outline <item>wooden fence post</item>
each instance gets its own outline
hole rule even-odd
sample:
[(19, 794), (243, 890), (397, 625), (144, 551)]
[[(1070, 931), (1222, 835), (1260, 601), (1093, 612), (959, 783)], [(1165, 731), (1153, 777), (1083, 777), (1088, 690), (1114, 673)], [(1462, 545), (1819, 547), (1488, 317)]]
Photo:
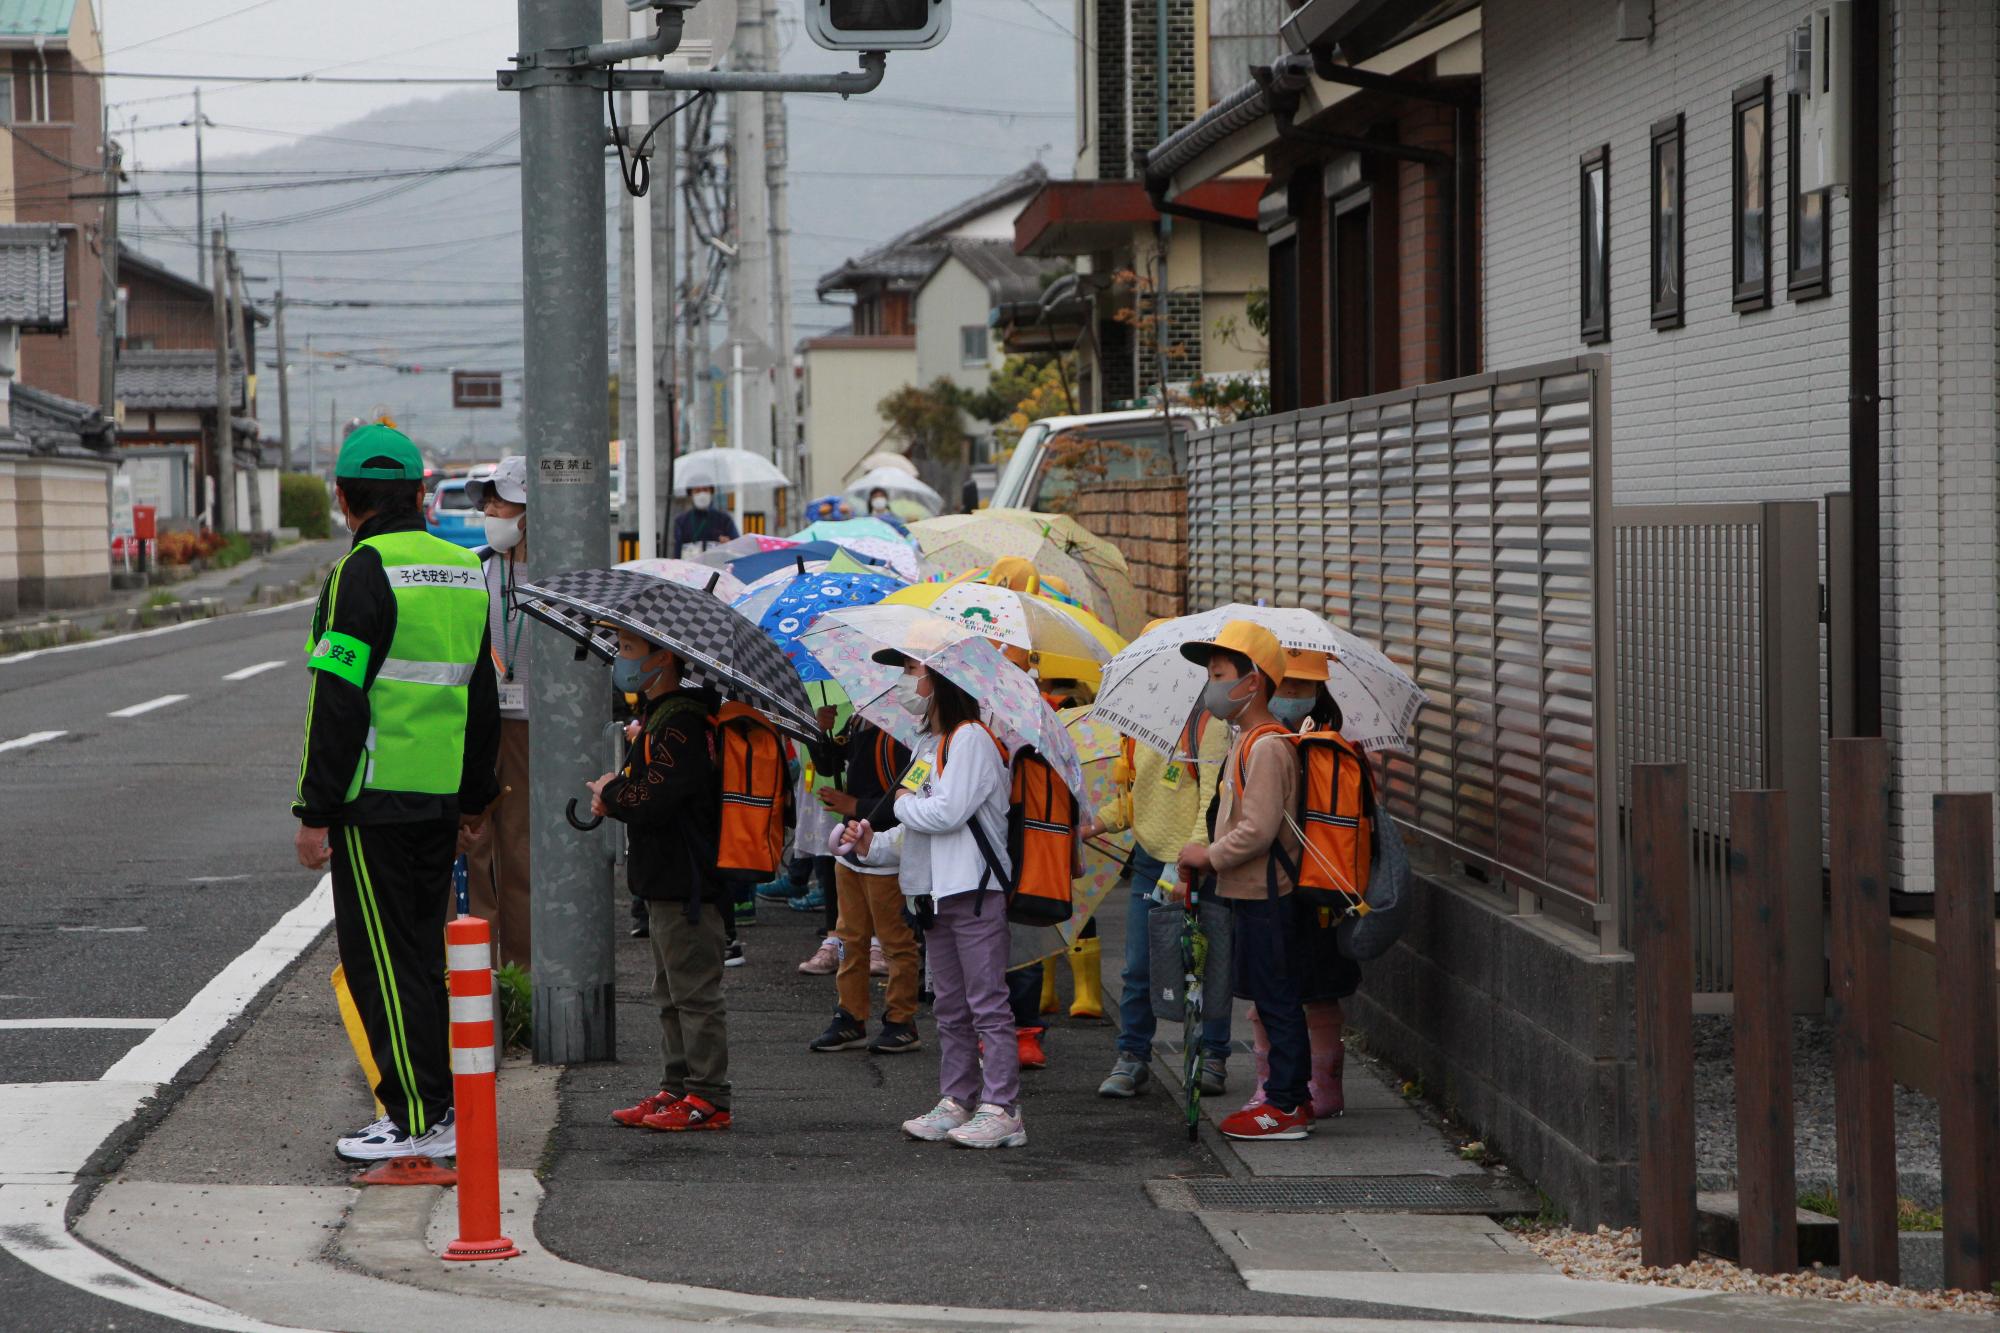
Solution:
[(1887, 868), (1890, 767), (1887, 742), (1879, 737), (1849, 737), (1830, 740), (1831, 964), (1829, 1015), (1834, 1035), (1837, 1160), (1841, 1265), (1847, 1275), (1895, 1284), (1899, 1277), (1895, 1144), (1889, 1040), (1889, 886)]
[(1739, 1261), (1754, 1272), (1779, 1273), (1798, 1268), (1791, 1011), (1787, 948), (1790, 845), (1786, 793), (1779, 790), (1736, 790), (1732, 796), (1729, 855), (1734, 991), (1733, 1018)]
[(1643, 1263), (1666, 1268), (1694, 1260), (1696, 1249), (1692, 1027), (1693, 958), (1690, 919), (1688, 778), (1685, 764), (1642, 764), (1632, 767), (1632, 880), (1630, 938), (1636, 963), (1639, 1100), (1639, 1208)]
[(1944, 1276), (1947, 1287), (1986, 1292), (2000, 1273), (2000, 1050), (1996, 1050), (1994, 923), (1993, 797), (1983, 794), (1939, 794), (1932, 799), (1936, 856), (1935, 915), (1940, 1043), (1940, 1098), (1944, 1231)]

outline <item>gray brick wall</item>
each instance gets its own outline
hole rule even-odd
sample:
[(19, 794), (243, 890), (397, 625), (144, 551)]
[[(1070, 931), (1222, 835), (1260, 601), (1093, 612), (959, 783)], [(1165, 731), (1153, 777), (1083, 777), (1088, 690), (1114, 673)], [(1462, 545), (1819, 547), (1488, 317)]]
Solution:
[[(1125, 160), (1129, 164), (1136, 149), (1149, 149), (1158, 139), (1159, 88), (1157, 39), (1158, 21), (1156, 0), (1130, 0), (1126, 19), (1125, 72), (1128, 141)], [(1170, 132), (1194, 119), (1195, 41), (1195, 0), (1168, 0), (1169, 69), (1168, 74), (1168, 105)]]
[(1097, 177), (1114, 181), (1131, 178), (1133, 171), (1127, 127), (1127, 93), (1125, 80), (1126, 8), (1131, 0), (1096, 0), (1094, 36), (1096, 88)]
[[(1809, 499), (1846, 487), (1847, 199), (1834, 201), (1830, 297), (1794, 303), (1785, 294), (1790, 174), (1782, 64), (1788, 34), (1809, 12), (1809, 0), (1677, 0), (1657, 5), (1651, 42), (1614, 42), (1611, 7), (1596, 0), (1486, 0), (1484, 7), (1484, 341), (1489, 365), (1526, 364), (1583, 351), (1577, 332), (1577, 161), (1582, 152), (1608, 142), (1611, 162), (1611, 342), (1615, 498), (1623, 504)], [(2000, 788), (2000, 562), (1996, 562), (1996, 256), (2000, 54), (1995, 5), (1944, 0), (1890, 0), (1893, 74), (1884, 165), (1890, 184), (1883, 210), (1885, 722), (1896, 750), (1899, 887), (1920, 892), (1930, 887), (1929, 794), (1943, 788)], [(1773, 305), (1739, 316), (1730, 305), (1730, 100), (1734, 88), (1765, 74), (1773, 77)], [(1649, 327), (1649, 126), (1676, 111), (1685, 114), (1686, 319), (1680, 330)]]

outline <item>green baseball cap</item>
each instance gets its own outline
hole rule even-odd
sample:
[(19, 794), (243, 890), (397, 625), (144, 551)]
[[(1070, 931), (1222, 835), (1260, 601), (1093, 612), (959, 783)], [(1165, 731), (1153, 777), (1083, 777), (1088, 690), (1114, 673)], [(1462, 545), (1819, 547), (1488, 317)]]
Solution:
[(407, 436), (393, 427), (371, 423), (356, 430), (346, 438), (339, 451), (334, 474), (336, 478), (403, 480), (423, 480), (425, 473), (425, 464), (420, 452)]

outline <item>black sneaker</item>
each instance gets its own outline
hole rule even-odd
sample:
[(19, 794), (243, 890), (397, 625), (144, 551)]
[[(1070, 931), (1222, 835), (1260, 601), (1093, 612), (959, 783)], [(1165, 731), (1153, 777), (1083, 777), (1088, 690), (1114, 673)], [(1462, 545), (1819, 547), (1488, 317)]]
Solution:
[(921, 1046), (920, 1038), (914, 1023), (892, 1023), (885, 1021), (878, 1036), (867, 1048), (871, 1054), (898, 1054), (918, 1050)]
[(809, 1044), (809, 1050), (816, 1052), (828, 1052), (856, 1048), (865, 1045), (867, 1040), (865, 1026), (843, 1010), (837, 1010), (835, 1015), (824, 1032)]
[(726, 943), (723, 960), (723, 966), (727, 968), (740, 967), (746, 963), (743, 947), (740, 941), (731, 940)]
[(642, 922), (631, 927), (628, 934), (632, 938), (650, 938), (649, 924)]

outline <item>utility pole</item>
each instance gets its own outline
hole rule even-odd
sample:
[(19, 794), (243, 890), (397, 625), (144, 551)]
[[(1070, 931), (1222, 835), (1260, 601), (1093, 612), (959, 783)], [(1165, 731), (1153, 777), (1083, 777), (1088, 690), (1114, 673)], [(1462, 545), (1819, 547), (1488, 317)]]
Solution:
[[(793, 494), (802, 501), (810, 492), (802, 489), (805, 485), (805, 462), (797, 445), (796, 392), (793, 367), (794, 332), (789, 263), (788, 124), (784, 98), (778, 93), (765, 93), (764, 98), (767, 149), (766, 166), (768, 176), (770, 283), (777, 364), (775, 368), (775, 441), (778, 465), (793, 482)], [(778, 70), (782, 55), (775, 0), (763, 0), (763, 68)]]
[(231, 392), (229, 302), (226, 293), (225, 245), (220, 228), (212, 232), (210, 270), (216, 338), (216, 414), (215, 446), (216, 452), (217, 527), (225, 532), (237, 530), (235, 502), (235, 466), (233, 442), (233, 396)]
[[(225, 240), (225, 258), (228, 268), (230, 303), (229, 311), (231, 332), (239, 351), (245, 374), (246, 404), (249, 396), (249, 377), (253, 361), (249, 335), (245, 325), (246, 304), (241, 265), (233, 250), (227, 248)], [(261, 434), (252, 438), (252, 462), (247, 485), (250, 531), (258, 533), (266, 532), (261, 491)]]
[(99, 405), (107, 419), (116, 419), (116, 362), (118, 327), (118, 183), (121, 159), (118, 144), (108, 135), (108, 121), (103, 141), (105, 171), (102, 223), (102, 285), (99, 310)]
[[(191, 119), (180, 122), (184, 126), (192, 125), (195, 131), (196, 190), (197, 213), (195, 233), (197, 240), (207, 231), (205, 208), (205, 177), (203, 153), (203, 129), (208, 123), (201, 106), (201, 87), (194, 88), (194, 111)], [(206, 251), (197, 242), (198, 282), (207, 284)]]
[[(635, 492), (634, 468), (637, 379), (641, 371), (636, 360), (634, 225), (636, 208), (619, 209), (619, 356), (618, 433), (621, 440), (621, 488), (615, 500), (621, 530), (640, 531), (633, 499)], [(632, 112), (632, 94), (619, 94), (624, 103), (623, 117), (627, 124), (636, 124)], [(641, 535), (639, 555), (648, 555)]]
[(284, 259), (281, 252), (278, 257), (278, 284), (274, 302), (274, 331), (279, 377), (278, 381), (281, 442), (285, 469), (290, 471), (295, 465), (293, 447), (289, 393), (289, 368), (285, 321)]
[[(627, 470), (632, 477), (640, 558), (659, 556), (657, 475), (656, 394), (657, 389), (655, 255), (652, 201), (642, 195), (625, 199), (633, 224), (634, 364), (639, 376), (635, 389), (635, 428), (625, 430)], [(630, 96), (632, 149), (636, 152), (652, 117), (650, 94), (635, 90)], [(644, 39), (650, 30), (650, 11), (638, 10), (629, 14), (628, 35)]]
[(659, 529), (662, 556), (671, 552), (674, 456), (680, 444), (673, 419), (676, 358), (676, 310), (675, 221), (674, 217), (677, 122), (669, 119), (656, 137), (656, 177), (647, 203), (652, 213), (653, 299), (651, 310), (654, 349), (650, 364), (643, 369), (653, 382), (655, 462), (652, 474), (656, 481), (654, 505), (646, 511)]
[[(608, 430), (606, 394), (603, 93), (586, 80), (561, 77), (555, 69), (523, 64), (519, 70), (523, 239), (527, 344), (523, 412), (535, 538), (529, 554), (529, 576), (606, 564), (608, 491), (603, 461)], [(589, 840), (563, 818), (564, 805), (604, 770), (608, 698), (602, 666), (578, 661), (559, 635), (529, 634), (531, 781), (528, 796), (536, 879), (533, 901), (533, 1055), (538, 1064), (615, 1059), (615, 977), (610, 863), (601, 839)], [(519, 51), (528, 58), (588, 46), (604, 38), (598, 0), (518, 0)]]
[[(772, 433), (772, 378), (769, 358), (774, 329), (771, 306), (770, 225), (764, 93), (747, 91), (731, 98), (731, 181), (736, 254), (731, 275), (729, 338), (732, 344), (732, 373), (743, 364), (749, 373), (737, 373), (739, 385), (732, 399), (732, 413), (740, 408), (741, 422), (732, 421), (732, 430), (744, 448), (772, 459), (782, 470), (784, 462)], [(768, 24), (764, 0), (744, 0), (739, 12), (731, 62), (741, 71), (764, 72)], [(736, 505), (740, 512), (743, 497), (739, 486)]]

